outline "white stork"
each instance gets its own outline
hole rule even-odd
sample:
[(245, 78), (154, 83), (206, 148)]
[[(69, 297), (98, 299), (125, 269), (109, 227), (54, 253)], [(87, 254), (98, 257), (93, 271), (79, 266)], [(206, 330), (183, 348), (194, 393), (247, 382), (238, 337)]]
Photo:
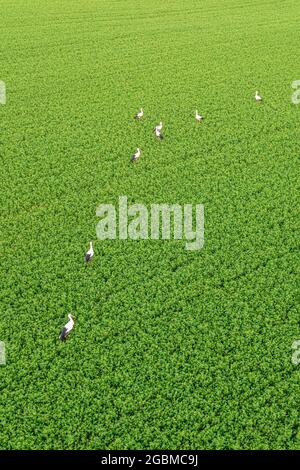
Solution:
[(70, 315), (69, 313), (68, 318), (69, 320), (63, 328), (59, 337), (59, 339), (63, 341), (66, 340), (67, 337), (73, 328), (74, 326), (74, 318), (71, 313)]
[(163, 127), (163, 123), (161, 122), (160, 121), (159, 125), (158, 125), (154, 128), (159, 130), (159, 131), (160, 133)]
[(259, 95), (258, 91), (256, 91), (255, 98), (256, 102), (261, 102), (262, 101), (262, 97)]
[(195, 116), (196, 121), (200, 123), (203, 119), (203, 116), (200, 115), (196, 109)]
[(155, 136), (161, 140), (163, 140), (164, 137), (163, 136), (161, 133), (160, 129), (157, 127), (154, 129)]
[(144, 111), (142, 107), (139, 112), (138, 111), (134, 117), (136, 120), (139, 120), (143, 117), (144, 113)]
[(85, 257), (85, 261), (87, 262), (91, 261), (91, 260), (94, 255), (93, 243), (91, 240), (90, 245), (90, 247), (88, 251), (86, 252)]
[(131, 160), (133, 162), (138, 160), (141, 155), (141, 151), (140, 148), (137, 148), (136, 152), (132, 155)]

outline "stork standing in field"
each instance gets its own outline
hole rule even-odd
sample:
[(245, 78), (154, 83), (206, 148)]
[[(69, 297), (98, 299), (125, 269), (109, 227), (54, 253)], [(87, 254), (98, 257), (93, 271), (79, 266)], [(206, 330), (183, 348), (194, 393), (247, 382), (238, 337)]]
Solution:
[(154, 135), (155, 133), (155, 136), (161, 140), (163, 140), (164, 137), (163, 136), (161, 133), (161, 131), (163, 127), (163, 123), (161, 122), (160, 121), (159, 125), (155, 126), (154, 130), (153, 128)]
[(86, 252), (85, 257), (85, 261), (88, 263), (92, 259), (94, 255), (93, 243), (92, 240), (90, 243), (90, 247), (88, 251)]
[(141, 152), (140, 148), (137, 148), (136, 152), (132, 155), (131, 160), (132, 162), (136, 161), (140, 158), (141, 154)]
[(203, 119), (203, 116), (200, 115), (196, 109), (195, 116), (196, 121), (200, 123)]
[(68, 318), (69, 320), (63, 328), (59, 337), (60, 340), (64, 341), (72, 330), (74, 326), (74, 318), (71, 313), (70, 315), (69, 313)]
[(155, 136), (161, 140), (163, 140), (164, 137), (163, 136), (161, 133), (161, 132), (157, 126), (154, 130)]
[(259, 95), (258, 91), (256, 91), (255, 98), (256, 102), (261, 102), (262, 101), (262, 97)]
[(139, 112), (138, 111), (134, 117), (136, 120), (139, 120), (143, 117), (144, 113), (144, 111), (142, 107)]

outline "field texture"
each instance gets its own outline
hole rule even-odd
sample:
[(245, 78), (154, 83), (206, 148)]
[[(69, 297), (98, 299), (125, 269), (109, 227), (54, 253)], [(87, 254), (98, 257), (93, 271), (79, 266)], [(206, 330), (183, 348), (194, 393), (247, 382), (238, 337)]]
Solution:
[[(298, 180), (300, 107), (291, 104), (291, 81), (299, 79), (300, 4), (298, 0), (43, 0), (0, 0), (0, 77), (7, 85), (7, 104), (0, 106), (1, 289), (0, 340), (6, 344), (7, 364), (0, 367), (0, 449), (300, 449), (300, 367), (291, 363), (292, 342), (300, 337), (298, 282), (299, 196)], [(96, 241), (96, 207), (102, 203), (117, 204), (119, 195), (126, 195), (131, 203), (205, 204), (205, 246), (201, 251), (187, 252), (182, 241)], [(75, 329), (66, 343), (57, 339), (70, 311), (76, 315)], [(90, 240), (95, 240), (95, 259), (86, 267), (82, 258)], [(165, 125), (163, 142), (156, 141), (151, 130), (162, 119)], [(129, 164), (130, 156), (138, 146), (143, 152), (139, 163)], [(131, 118), (141, 105), (145, 111), (144, 121), (136, 122)], [(206, 119), (197, 127), (193, 115), (196, 108)], [(253, 100), (256, 89), (265, 97), (261, 106)]]

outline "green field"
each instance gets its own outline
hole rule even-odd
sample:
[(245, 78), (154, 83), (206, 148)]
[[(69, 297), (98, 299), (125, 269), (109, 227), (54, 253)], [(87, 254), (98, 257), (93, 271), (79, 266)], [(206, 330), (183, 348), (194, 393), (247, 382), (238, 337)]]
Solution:
[[(300, 366), (292, 364), (292, 343), (300, 338), (299, 305), (299, 139), (300, 107), (291, 103), (291, 83), (299, 78), (300, 5), (298, 0), (65, 0), (0, 0), (0, 78), (7, 86), (7, 103), (0, 106), (1, 289), (0, 298), (0, 340), (6, 343), (6, 365), (0, 366), (0, 449), (300, 449)], [(96, 240), (96, 208), (102, 203), (118, 204), (119, 195), (127, 195), (129, 203), (205, 204), (205, 245), (201, 251), (186, 251), (183, 240)], [(57, 339), (70, 311), (76, 316), (75, 327), (66, 343)], [(151, 130), (162, 118), (165, 140), (158, 143)], [(86, 266), (83, 258), (90, 240), (94, 240), (95, 258)], [(139, 163), (130, 164), (130, 157), (137, 147), (143, 148)], [(146, 110), (143, 120), (136, 123), (132, 117), (141, 106)], [(194, 119), (195, 108), (206, 118), (199, 126)], [(256, 89), (264, 96), (261, 105), (253, 100)]]

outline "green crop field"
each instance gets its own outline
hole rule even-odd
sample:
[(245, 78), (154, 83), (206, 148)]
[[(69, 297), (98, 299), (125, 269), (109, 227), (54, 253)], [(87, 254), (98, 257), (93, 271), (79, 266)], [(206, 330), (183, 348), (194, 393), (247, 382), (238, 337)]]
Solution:
[[(299, 141), (300, 107), (292, 103), (292, 82), (300, 78), (299, 45), (299, 0), (0, 0), (0, 79), (6, 85), (6, 104), (0, 104), (0, 215), (1, 245), (0, 340), (5, 343), (6, 363), (0, 366), (0, 449), (300, 449), (300, 360), (292, 363), (293, 342), (300, 339), (299, 302)], [(205, 209), (205, 241), (202, 250), (186, 251), (184, 240), (99, 240), (96, 233), (98, 205), (118, 204), (119, 196), (127, 196), (129, 204), (203, 204)], [(70, 311), (75, 315), (75, 327), (65, 343), (58, 337)], [(89, 264), (83, 261), (91, 239), (94, 243), (95, 256)], [(162, 119), (164, 140), (160, 142), (151, 131)], [(138, 146), (143, 151), (138, 162), (130, 163), (130, 158)], [(143, 106), (144, 118), (137, 122), (132, 117)], [(195, 109), (205, 118), (199, 125), (195, 120)], [(264, 97), (260, 104), (254, 100), (256, 89)]]

